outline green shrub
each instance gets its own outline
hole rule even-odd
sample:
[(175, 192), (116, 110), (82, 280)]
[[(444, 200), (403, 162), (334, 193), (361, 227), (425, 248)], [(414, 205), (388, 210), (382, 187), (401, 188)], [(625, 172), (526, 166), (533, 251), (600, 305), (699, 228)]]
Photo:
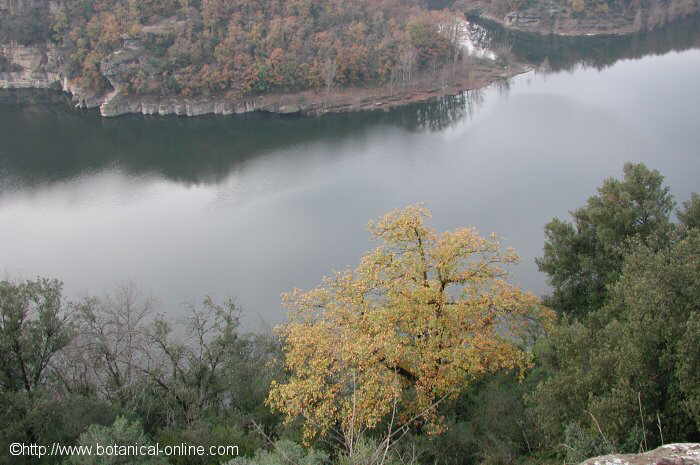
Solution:
[[(78, 445), (95, 448), (98, 444), (103, 446), (118, 445), (132, 445), (147, 446), (152, 444), (138, 421), (131, 422), (124, 417), (118, 417), (111, 426), (91, 425), (79, 438)], [(97, 455), (93, 449), (93, 454), (89, 457), (77, 455), (71, 456), (64, 461), (65, 465), (163, 465), (167, 463), (164, 458), (139, 455), (135, 456), (117, 455)]]
[(567, 425), (564, 431), (564, 447), (566, 451), (565, 459), (567, 464), (577, 464), (589, 458), (606, 454), (613, 452), (606, 440), (600, 435), (581, 427), (578, 423), (572, 422)]
[(271, 451), (262, 449), (258, 450), (253, 458), (243, 457), (233, 458), (224, 465), (323, 465), (328, 463), (329, 457), (324, 452), (318, 451), (312, 448), (307, 450), (300, 445), (290, 440), (283, 439), (275, 442)]

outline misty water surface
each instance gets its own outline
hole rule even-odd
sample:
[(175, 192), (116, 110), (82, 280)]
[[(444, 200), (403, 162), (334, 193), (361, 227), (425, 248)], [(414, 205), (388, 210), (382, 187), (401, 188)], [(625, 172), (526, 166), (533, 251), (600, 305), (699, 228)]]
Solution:
[(257, 325), (261, 319), (273, 325), (285, 318), (279, 300), (280, 292), (317, 285), (324, 274), (357, 264), (361, 254), (373, 245), (366, 231), (367, 221), (395, 208), (422, 201), (433, 211), (433, 225), (440, 229), (474, 224), (482, 233), (496, 232), (522, 255), (522, 263), (514, 269), (514, 281), (540, 294), (547, 291), (545, 276), (537, 272), (533, 259), (542, 252), (544, 223), (583, 204), (605, 177), (620, 176), (625, 161), (643, 162), (664, 173), (678, 201), (686, 200), (692, 191), (700, 191), (700, 51), (691, 40), (683, 51), (651, 50), (662, 55), (634, 54), (600, 70), (567, 64), (568, 72), (523, 74), (510, 83), (456, 98), (384, 113), (365, 113), (308, 119), (259, 116), (186, 118), (128, 117), (101, 120), (94, 112), (77, 112), (60, 105), (0, 105), (0, 275), (11, 278), (60, 277), (70, 297), (103, 293), (128, 280), (160, 301), (159, 311), (181, 316), (181, 302), (201, 300), (205, 295), (235, 297), (246, 313), (246, 325)]

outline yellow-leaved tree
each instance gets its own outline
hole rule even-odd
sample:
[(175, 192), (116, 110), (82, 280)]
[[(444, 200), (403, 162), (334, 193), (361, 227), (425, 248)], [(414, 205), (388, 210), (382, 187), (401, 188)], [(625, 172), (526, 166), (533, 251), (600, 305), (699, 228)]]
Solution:
[(369, 225), (370, 233), (383, 244), (364, 256), (356, 269), (336, 273), (317, 288), (306, 292), (296, 290), (283, 296), (290, 313), (289, 322), (279, 328), (284, 343), (285, 363), (292, 376), (284, 383), (273, 383), (267, 403), (291, 419), (301, 416), (304, 420), (306, 440), (338, 429), (345, 438), (357, 437), (363, 430), (375, 427), (383, 421), (391, 428), (418, 422), (425, 428), (440, 431), (440, 422), (437, 407), (442, 400), (453, 398), (481, 376), (504, 369), (525, 370), (531, 362), (527, 348), (527, 334), (546, 327), (553, 317), (534, 295), (523, 291), (508, 282), (505, 267), (519, 260), (513, 250), (502, 251), (497, 237), (483, 238), (472, 228), (464, 228), (439, 234), (424, 223), (431, 213), (419, 204), (391, 212)]

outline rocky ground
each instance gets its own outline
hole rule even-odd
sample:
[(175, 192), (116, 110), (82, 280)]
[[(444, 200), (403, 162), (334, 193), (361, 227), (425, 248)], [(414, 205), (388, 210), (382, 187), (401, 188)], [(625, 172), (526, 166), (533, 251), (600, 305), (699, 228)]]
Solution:
[(662, 446), (656, 449), (645, 453), (639, 454), (608, 455), (589, 459), (580, 465), (700, 465), (700, 443), (680, 443), (678, 444), (670, 444)]

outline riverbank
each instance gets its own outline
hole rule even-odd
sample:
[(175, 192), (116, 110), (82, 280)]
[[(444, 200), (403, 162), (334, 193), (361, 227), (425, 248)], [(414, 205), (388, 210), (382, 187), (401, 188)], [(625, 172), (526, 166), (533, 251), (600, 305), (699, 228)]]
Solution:
[(258, 111), (286, 115), (318, 116), (330, 113), (342, 113), (373, 110), (388, 110), (396, 107), (423, 102), (442, 97), (457, 95), (466, 91), (483, 88), (495, 82), (506, 80), (531, 69), (523, 64), (513, 64), (505, 67), (482, 63), (445, 71), (437, 75), (427, 75), (407, 85), (335, 89), (328, 92), (309, 91), (287, 94), (270, 94), (242, 100), (227, 99), (224, 95), (197, 99), (169, 97), (116, 95), (100, 105), (101, 116), (112, 117), (127, 114), (196, 116), (208, 114), (230, 115)]
[[(58, 100), (68, 100), (77, 108), (97, 108), (103, 117), (115, 117), (128, 114), (196, 116), (211, 114), (224, 115), (247, 113), (256, 111), (288, 115), (294, 114), (312, 116), (370, 110), (386, 110), (405, 105), (427, 101), (485, 87), (493, 83), (505, 80), (546, 63), (547, 67), (556, 70), (571, 65), (569, 57), (562, 58), (562, 49), (573, 58), (573, 62), (586, 58), (588, 48), (594, 56), (601, 55), (594, 50), (616, 48), (621, 36), (636, 40), (635, 30), (620, 19), (611, 22), (598, 19), (598, 32), (591, 32), (593, 26), (580, 19), (575, 23), (556, 20), (557, 28), (545, 35), (545, 22), (528, 13), (499, 17), (485, 9), (469, 16), (472, 20), (488, 28), (490, 37), (481, 46), (499, 48), (497, 59), (469, 56), (436, 72), (413, 76), (408, 82), (374, 87), (333, 88), (328, 90), (313, 90), (291, 93), (271, 93), (247, 97), (223, 93), (205, 96), (185, 97), (176, 95), (138, 94), (128, 92), (129, 85), (123, 77), (142, 65), (147, 53), (139, 41), (125, 39), (121, 47), (100, 64), (100, 72), (109, 84), (107, 92), (97, 93), (82, 88), (64, 75), (63, 51), (50, 43), (32, 45), (0, 44), (0, 89), (24, 89), (20, 95), (0, 95), (0, 102), (17, 102), (31, 95), (32, 89), (40, 89), (44, 93), (54, 91), (64, 92)], [(660, 31), (682, 29), (683, 19), (662, 27), (653, 27), (653, 33), (639, 37), (655, 35)], [(690, 10), (675, 9), (674, 15), (684, 18)], [(645, 27), (651, 24), (647, 14), (644, 21)], [(689, 28), (698, 30), (694, 21)], [(560, 39), (553, 44), (551, 37)], [(656, 46), (659, 40), (650, 40)], [(601, 45), (600, 40), (611, 42)], [(675, 16), (666, 14), (667, 19)]]
[[(0, 89), (22, 89), (22, 97), (30, 96), (30, 89), (53, 90), (68, 94), (76, 108), (98, 108), (102, 117), (115, 117), (128, 114), (198, 116), (210, 114), (227, 115), (257, 111), (288, 115), (294, 114), (316, 116), (328, 113), (340, 113), (371, 110), (387, 110), (400, 106), (428, 101), (435, 98), (456, 95), (466, 91), (485, 87), (495, 82), (506, 80), (531, 69), (528, 65), (484, 58), (469, 57), (436, 73), (427, 73), (417, 77), (407, 84), (386, 85), (376, 87), (332, 89), (328, 91), (308, 91), (284, 94), (269, 94), (240, 99), (225, 95), (186, 98), (177, 96), (131, 95), (123, 91), (119, 81), (111, 80), (112, 90), (102, 95), (86, 92), (54, 70), (60, 62), (57, 51), (50, 47), (36, 47), (16, 46), (11, 51), (7, 46), (4, 50), (16, 71), (0, 73)], [(22, 98), (17, 96), (0, 100), (15, 102)]]
[(106, 117), (128, 114), (199, 116), (205, 114), (229, 114), (262, 111), (285, 114), (317, 114), (385, 108), (414, 103), (478, 88), (522, 71), (519, 66), (507, 67), (505, 60), (464, 59), (463, 17), (453, 11), (431, 11), (415, 0), (392, 6), (376, 4), (367, 0), (346, 3), (340, 8), (296, 8), (279, 1), (271, 5), (222, 2), (220, 11), (205, 2), (185, 6), (174, 3), (133, 8), (124, 0), (106, 0), (96, 8), (70, 1), (22, 0), (0, 3), (0, 88), (59, 89), (72, 95), (75, 107), (96, 108)]

